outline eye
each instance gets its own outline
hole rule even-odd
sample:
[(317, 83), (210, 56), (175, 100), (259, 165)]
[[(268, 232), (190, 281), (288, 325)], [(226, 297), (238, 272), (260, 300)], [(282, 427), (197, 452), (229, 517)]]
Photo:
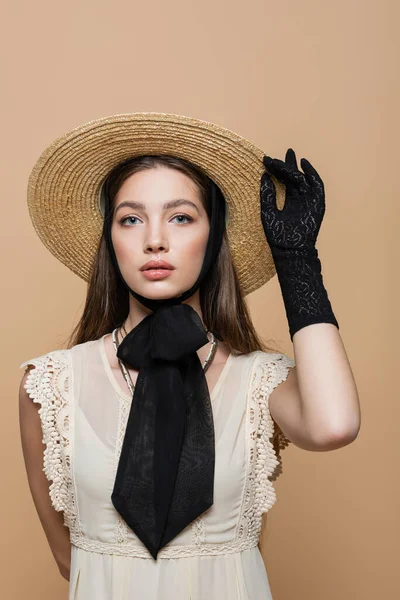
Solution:
[(124, 223), (130, 219), (135, 219), (138, 217), (131, 216), (127, 216), (129, 217), (122, 218), (120, 222), (122, 224), (126, 224)]
[[(181, 215), (177, 215), (174, 217), (172, 218), (174, 219), (184, 217), (182, 218), (189, 220), (186, 222), (190, 222), (193, 221), (193, 218), (188, 215), (184, 214), (179, 214)], [(185, 223), (180, 222), (183, 224)]]
[[(184, 214), (179, 214), (172, 218), (175, 219), (181, 218), (186, 219), (186, 223), (181, 221), (177, 223), (181, 224), (185, 224), (193, 221), (193, 218), (188, 215)], [(132, 223), (132, 219), (133, 220), (138, 218), (134, 216), (129, 216), (122, 218), (119, 222), (124, 225), (126, 222), (130, 220), (130, 224), (129, 222), (128, 225), (131, 224), (135, 225), (136, 223), (137, 222)]]

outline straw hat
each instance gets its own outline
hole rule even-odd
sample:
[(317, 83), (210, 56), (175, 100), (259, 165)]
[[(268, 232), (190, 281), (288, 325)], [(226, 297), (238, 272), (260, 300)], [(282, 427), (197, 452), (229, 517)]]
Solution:
[[(91, 121), (76, 128), (55, 140), (43, 153), (32, 170), (28, 186), (28, 208), (35, 230), (44, 244), (54, 256), (81, 278), (88, 282), (95, 252), (102, 232), (103, 214), (100, 200), (102, 184), (110, 171), (119, 163), (131, 157), (147, 154), (162, 154), (178, 156), (196, 164), (220, 187), (228, 206), (227, 236), (233, 260), (244, 295), (249, 294), (267, 282), (276, 272), (274, 263), (263, 229), (260, 214), (260, 181), (265, 168), (262, 161), (264, 152), (236, 133), (213, 123), (181, 115), (150, 112), (137, 112), (106, 117)], [(277, 192), (277, 207), (283, 208), (285, 187), (272, 176)]]

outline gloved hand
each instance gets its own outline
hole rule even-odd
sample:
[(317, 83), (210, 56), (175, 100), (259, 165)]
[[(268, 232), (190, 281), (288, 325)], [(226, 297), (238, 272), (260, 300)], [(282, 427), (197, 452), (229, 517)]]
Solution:
[[(323, 322), (332, 323), (339, 329), (338, 323), (333, 313), (323, 281), (320, 262), (315, 244), (325, 211), (325, 200), (324, 185), (318, 173), (306, 159), (302, 158), (300, 163), (304, 173), (298, 170), (295, 152), (289, 147), (284, 161), (264, 156), (263, 163), (268, 171), (263, 172), (260, 185), (261, 218), (266, 238), (271, 250), (280, 284), (289, 326), (291, 341), (295, 332), (308, 325)], [(281, 210), (276, 207), (275, 187), (270, 174), (286, 186), (285, 207)]]

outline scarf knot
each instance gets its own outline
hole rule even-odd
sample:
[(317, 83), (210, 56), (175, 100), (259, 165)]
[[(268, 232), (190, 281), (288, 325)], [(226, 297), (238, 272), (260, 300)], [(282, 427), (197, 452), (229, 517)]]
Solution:
[(146, 317), (124, 338), (118, 349), (117, 356), (125, 363), (138, 371), (144, 363), (146, 358), (155, 361), (179, 362), (192, 354), (208, 342), (206, 331), (198, 314), (192, 307), (186, 304), (181, 304), (173, 306), (164, 306)]

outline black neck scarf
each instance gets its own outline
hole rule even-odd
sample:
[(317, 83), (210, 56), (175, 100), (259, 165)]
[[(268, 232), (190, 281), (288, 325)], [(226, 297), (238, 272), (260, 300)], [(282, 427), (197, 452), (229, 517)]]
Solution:
[(105, 203), (104, 227), (103, 231), (111, 258), (118, 275), (133, 296), (153, 311), (125, 336), (118, 348), (117, 357), (139, 372), (135, 387), (111, 499), (115, 508), (156, 560), (157, 553), (195, 519), (213, 504), (215, 453), (214, 424), (209, 390), (197, 351), (209, 341), (203, 324), (197, 312), (190, 306), (181, 302), (193, 295), (207, 275), (219, 252), (225, 228), (225, 199), (219, 187), (211, 180), (210, 201), (211, 205), (210, 230), (204, 260), (198, 279), (191, 288), (179, 296), (163, 300), (148, 299), (131, 290), (123, 278), (116, 257), (111, 238), (112, 211), (106, 181), (103, 188)]

